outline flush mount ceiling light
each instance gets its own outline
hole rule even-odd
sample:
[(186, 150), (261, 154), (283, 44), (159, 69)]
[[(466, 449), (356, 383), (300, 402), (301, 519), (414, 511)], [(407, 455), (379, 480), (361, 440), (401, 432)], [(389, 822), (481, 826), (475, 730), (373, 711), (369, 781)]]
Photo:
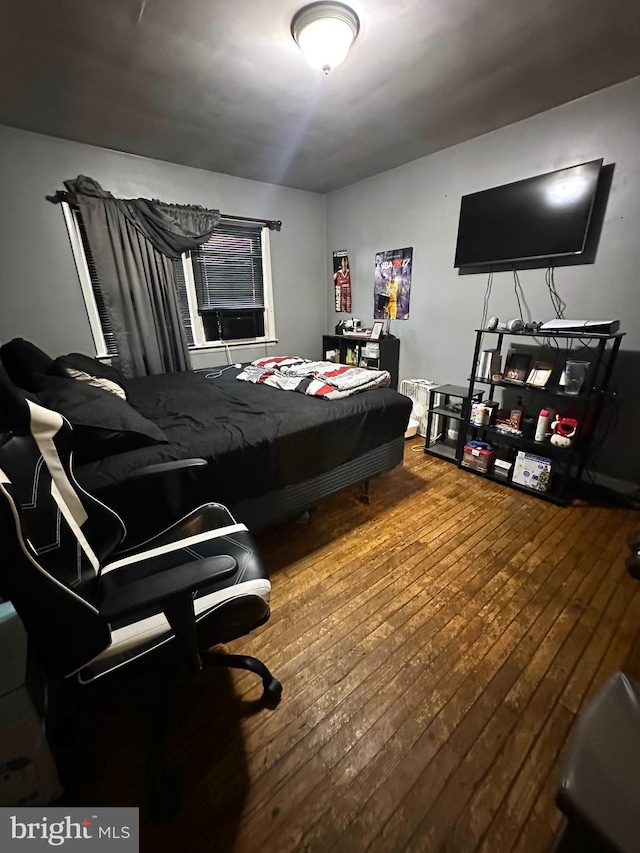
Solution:
[(313, 68), (322, 71), (326, 74), (344, 60), (359, 30), (359, 19), (354, 11), (343, 3), (325, 2), (316, 2), (304, 7), (297, 12), (292, 21), (291, 30), (294, 39), (301, 49), (308, 64)]

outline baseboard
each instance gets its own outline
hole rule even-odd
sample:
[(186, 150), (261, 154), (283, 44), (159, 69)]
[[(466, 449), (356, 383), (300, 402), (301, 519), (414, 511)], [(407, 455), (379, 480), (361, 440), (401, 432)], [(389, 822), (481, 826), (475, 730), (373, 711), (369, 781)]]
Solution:
[(640, 492), (640, 484), (625, 480), (612, 477), (593, 471), (586, 471), (582, 480), (586, 481), (590, 480), (597, 485), (610, 490), (624, 497), (637, 496)]

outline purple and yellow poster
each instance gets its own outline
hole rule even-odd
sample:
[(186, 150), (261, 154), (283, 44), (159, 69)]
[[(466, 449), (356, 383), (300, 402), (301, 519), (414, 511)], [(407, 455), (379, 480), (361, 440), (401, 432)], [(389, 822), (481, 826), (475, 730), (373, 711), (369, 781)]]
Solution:
[(409, 320), (409, 311), (412, 269), (412, 246), (378, 253), (375, 256), (374, 291), (374, 319), (388, 319)]

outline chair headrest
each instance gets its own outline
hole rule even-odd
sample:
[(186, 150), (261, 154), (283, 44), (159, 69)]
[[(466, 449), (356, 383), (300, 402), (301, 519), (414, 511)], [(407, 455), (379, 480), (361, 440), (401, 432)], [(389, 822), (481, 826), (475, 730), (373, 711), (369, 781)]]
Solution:
[(37, 374), (46, 374), (53, 364), (53, 359), (45, 352), (30, 341), (20, 338), (15, 338), (0, 346), (0, 359), (10, 378), (17, 387), (33, 392), (37, 390), (34, 379)]

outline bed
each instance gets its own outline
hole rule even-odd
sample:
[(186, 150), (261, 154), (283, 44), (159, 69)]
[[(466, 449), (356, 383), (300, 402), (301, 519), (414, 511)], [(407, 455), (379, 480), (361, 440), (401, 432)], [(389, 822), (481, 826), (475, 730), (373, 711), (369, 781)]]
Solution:
[[(164, 439), (120, 452), (101, 452), (97, 459), (80, 454), (74, 471), (80, 484), (118, 511), (138, 537), (145, 534), (143, 506), (154, 504), (153, 526), (157, 529), (159, 481), (136, 476), (141, 468), (193, 458), (203, 458), (209, 464), (177, 471), (167, 482), (166, 518), (212, 499), (227, 505), (236, 518), (255, 530), (304, 511), (320, 499), (353, 484), (364, 483), (401, 463), (411, 400), (388, 387), (368, 390), (343, 399), (326, 400), (237, 380), (239, 369), (211, 370), (167, 374), (122, 380), (128, 408), (159, 430)], [(49, 377), (45, 383), (41, 364), (33, 391), (42, 404), (58, 409), (74, 423), (75, 408), (70, 411), (59, 391), (87, 385), (72, 378)], [(94, 417), (105, 393), (116, 404), (111, 393), (92, 391), (102, 395), (90, 408)]]

